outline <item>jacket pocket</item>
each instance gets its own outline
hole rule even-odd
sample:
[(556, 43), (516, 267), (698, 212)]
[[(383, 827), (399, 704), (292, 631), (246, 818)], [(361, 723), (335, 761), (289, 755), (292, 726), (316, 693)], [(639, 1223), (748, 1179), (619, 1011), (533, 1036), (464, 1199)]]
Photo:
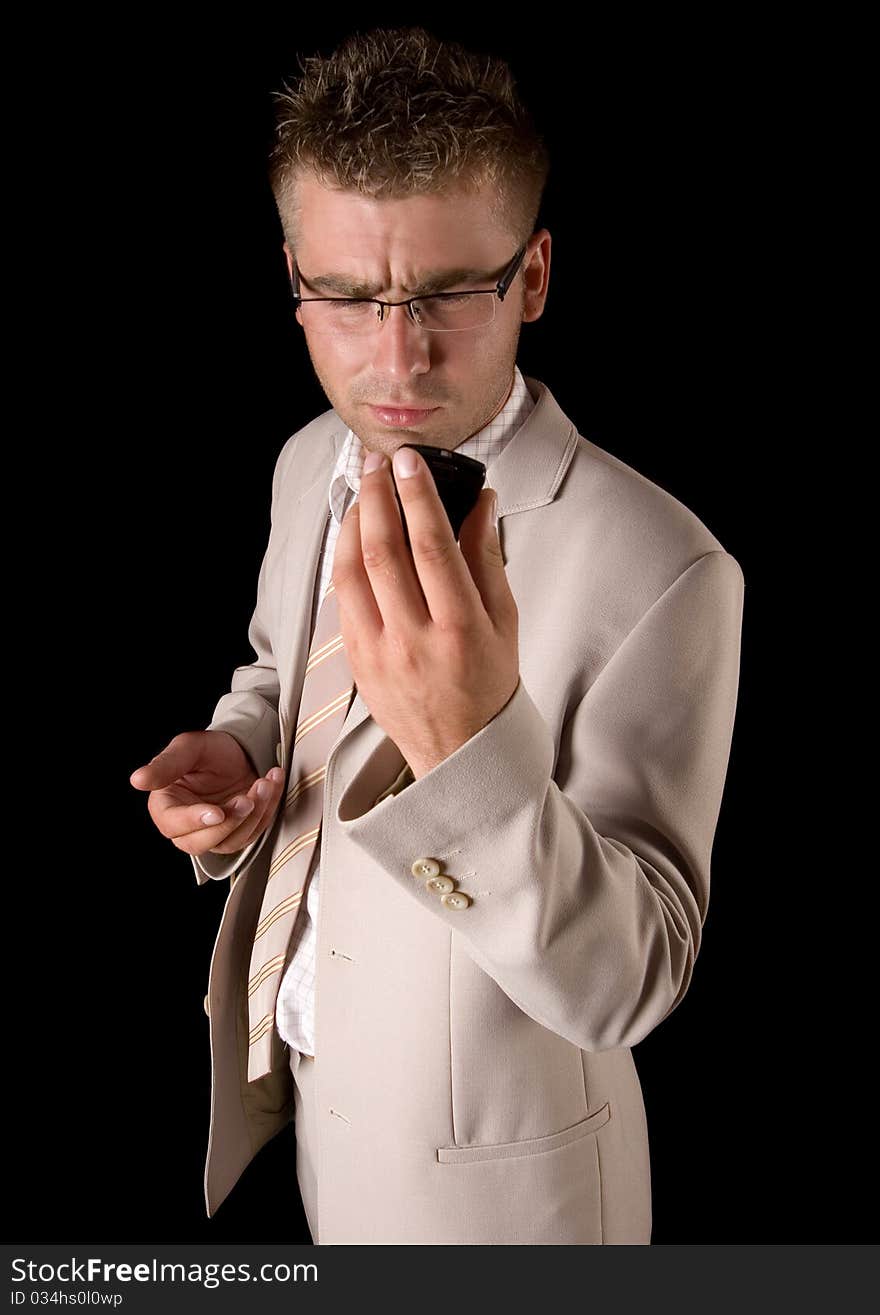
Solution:
[(444, 1146), (436, 1149), (437, 1158), (440, 1163), (461, 1163), (492, 1160), (537, 1155), (566, 1146), (598, 1131), (611, 1117), (610, 1102), (606, 1102), (601, 1108), (569, 1128), (541, 1137), (506, 1143), (468, 1146)]

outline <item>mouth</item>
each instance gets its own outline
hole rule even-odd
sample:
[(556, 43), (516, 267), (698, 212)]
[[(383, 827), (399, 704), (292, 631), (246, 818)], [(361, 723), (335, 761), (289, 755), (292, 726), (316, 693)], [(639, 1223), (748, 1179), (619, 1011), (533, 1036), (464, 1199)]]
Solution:
[(390, 404), (383, 404), (379, 405), (370, 405), (370, 409), (376, 418), (385, 426), (394, 428), (411, 427), (424, 421), (439, 408), (435, 407), (427, 408), (418, 408), (406, 407)]

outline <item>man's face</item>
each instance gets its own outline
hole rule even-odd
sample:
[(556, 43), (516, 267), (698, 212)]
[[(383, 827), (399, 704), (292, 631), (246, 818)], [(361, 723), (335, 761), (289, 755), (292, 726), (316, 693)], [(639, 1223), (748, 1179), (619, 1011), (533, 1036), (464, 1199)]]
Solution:
[[(496, 298), (494, 322), (477, 329), (437, 333), (417, 328), (403, 306), (385, 312), (385, 322), (369, 335), (344, 337), (309, 332), (298, 309), (314, 370), (333, 408), (367, 448), (391, 455), (403, 443), (419, 443), (453, 449), (484, 427), (505, 405), (511, 390), (521, 322), (538, 318), (543, 309), (549, 270), (550, 235), (545, 229), (531, 237), (525, 256), (503, 303)], [(379, 201), (352, 191), (326, 188), (309, 176), (300, 178), (300, 248), (296, 254), (303, 297), (345, 295), (338, 290), (312, 286), (311, 280), (331, 274), (347, 276), (353, 284), (370, 286), (372, 296), (391, 301), (404, 300), (429, 272), (465, 268), (486, 272), (489, 277), (446, 285), (443, 291), (491, 288), (516, 251), (513, 239), (489, 221), (491, 194), (487, 190)], [(415, 408), (437, 408), (406, 429), (385, 423), (370, 406), (390, 403)], [(292, 275), (292, 254), (285, 243), (288, 268)]]

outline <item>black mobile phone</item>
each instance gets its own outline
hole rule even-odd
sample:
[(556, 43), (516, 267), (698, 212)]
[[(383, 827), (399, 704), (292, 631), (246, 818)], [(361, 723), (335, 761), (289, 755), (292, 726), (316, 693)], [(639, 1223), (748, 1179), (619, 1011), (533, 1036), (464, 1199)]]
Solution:
[[(477, 460), (450, 450), (423, 444), (406, 443), (400, 446), (414, 449), (424, 459), (430, 470), (453, 530), (454, 536), (457, 541), (464, 520), (477, 501), (486, 478), (486, 466)], [(407, 548), (411, 546), (407, 529), (405, 513), (395, 483), (395, 493), (397, 497)]]

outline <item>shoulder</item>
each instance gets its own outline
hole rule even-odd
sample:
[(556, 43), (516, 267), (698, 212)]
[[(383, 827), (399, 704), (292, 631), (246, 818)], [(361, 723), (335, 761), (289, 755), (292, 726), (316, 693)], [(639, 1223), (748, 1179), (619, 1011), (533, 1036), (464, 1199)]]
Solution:
[(349, 428), (333, 408), (329, 408), (289, 436), (280, 450), (276, 460), (273, 481), (273, 489), (276, 496), (285, 488), (296, 486), (301, 492), (325, 471), (328, 479), (340, 447)]
[(636, 570), (643, 579), (655, 576), (658, 587), (669, 583), (700, 558), (710, 553), (720, 553), (735, 562), (722, 542), (694, 510), (661, 485), (579, 433), (574, 455), (559, 497), (568, 498), (572, 510), (577, 509), (592, 549), (601, 543), (603, 558), (610, 563), (617, 559), (628, 573)]
[(633, 467), (579, 433), (574, 453), (554, 501), (539, 510), (547, 559), (543, 562), (526, 548), (515, 568), (515, 578), (527, 581), (523, 593), (536, 581), (535, 596), (578, 600), (569, 610), (570, 624), (564, 631), (554, 631), (558, 657), (570, 659), (573, 670), (586, 660), (598, 670), (652, 607), (680, 582), (688, 591), (728, 600), (742, 597), (743, 575), (738, 562), (696, 512), (669, 491)]

